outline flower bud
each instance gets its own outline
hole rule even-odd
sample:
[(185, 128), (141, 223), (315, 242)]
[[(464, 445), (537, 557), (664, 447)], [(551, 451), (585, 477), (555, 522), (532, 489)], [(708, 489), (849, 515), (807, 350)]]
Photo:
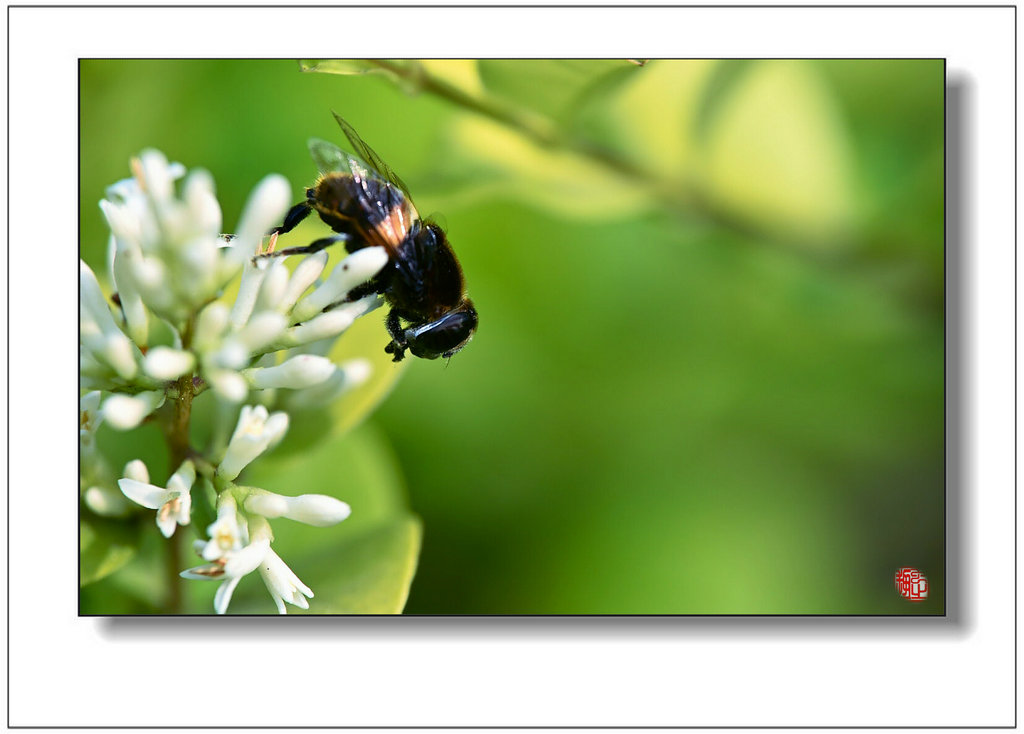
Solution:
[(243, 345), (249, 354), (256, 353), (274, 341), (285, 329), (287, 325), (287, 320), (282, 314), (272, 311), (265, 311), (256, 314), (234, 337)]
[(124, 249), (115, 254), (113, 260), (113, 275), (129, 335), (139, 346), (146, 346), (148, 338), (148, 314), (133, 276), (133, 263), (139, 256), (138, 250)]
[(293, 311), (294, 321), (304, 321), (323, 311), (327, 307), (340, 301), (355, 287), (369, 280), (377, 274), (388, 262), (388, 252), (382, 247), (367, 247), (353, 253), (336, 265), (327, 279), (307, 297), (300, 301)]
[(188, 210), (189, 219), (199, 231), (215, 233), (220, 232), (222, 228), (222, 216), (220, 206), (215, 196), (213, 179), (209, 172), (201, 169), (197, 169), (190, 172), (183, 185), (182, 196)]
[(253, 311), (260, 287), (265, 276), (266, 261), (254, 263), (248, 261), (244, 267), (237, 296), (230, 312), (229, 321), (232, 326), (237, 329), (246, 324)]
[(118, 394), (111, 395), (103, 404), (102, 410), (104, 418), (108, 421), (111, 426), (120, 430), (129, 430), (140, 424), (143, 419), (163, 404), (165, 396), (161, 391), (147, 391), (133, 396)]
[(175, 318), (180, 308), (173, 290), (170, 286), (170, 279), (167, 272), (167, 268), (161, 260), (156, 257), (144, 257), (130, 261), (132, 277), (144, 302), (150, 309), (159, 314)]
[(292, 497), (283, 496), (263, 490), (258, 490), (245, 501), (245, 509), (271, 519), (283, 517), (318, 527), (328, 527), (344, 520), (350, 515), (351, 510), (348, 504), (330, 496), (318, 494), (309, 494)]
[(152, 377), (163, 380), (174, 380), (191, 371), (195, 365), (195, 358), (193, 354), (187, 351), (174, 349), (164, 346), (158, 346), (149, 350), (143, 360), (143, 370)]
[(288, 287), (289, 277), (289, 272), (282, 259), (278, 258), (268, 268), (259, 291), (254, 309), (255, 313), (276, 310)]
[[(249, 197), (237, 228), (231, 251), (231, 257), (239, 262), (247, 262), (256, 254), (256, 250), (265, 233), (279, 222), (287, 210), (291, 199), (290, 185), (283, 176), (272, 174), (261, 180)], [(246, 269), (250, 270), (250, 265), (246, 264)], [(232, 321), (238, 325), (245, 322), (238, 322)]]
[(206, 372), (205, 377), (219, 396), (231, 403), (240, 403), (247, 397), (249, 390), (246, 380), (240, 373), (227, 369), (214, 369)]
[(283, 436), (288, 426), (288, 415), (280, 411), (269, 416), (267, 409), (262, 406), (243, 406), (235, 431), (230, 440), (224, 457), (217, 471), (218, 475), (228, 480), (234, 480), (243, 468), (272, 445), (276, 444)]
[(138, 218), (128, 206), (116, 204), (106, 200), (101, 200), (99, 205), (115, 239), (118, 251), (126, 250), (141, 251), (141, 242), (142, 236), (141, 225)]
[(214, 348), (219, 342), (228, 325), (229, 311), (225, 305), (214, 301), (200, 312), (197, 321), (192, 346), (198, 353), (203, 354)]
[(323, 406), (365, 383), (372, 374), (372, 365), (367, 359), (356, 358), (338, 366), (329, 379), (317, 385), (300, 391), (296, 391), (287, 397), (287, 405), (292, 408), (300, 409)]
[(335, 370), (334, 364), (328, 358), (305, 354), (294, 357), (275, 367), (263, 368), (254, 368), (242, 371), (252, 388), (256, 389), (277, 388), (286, 388), (299, 389), (318, 384), (328, 379)]
[(296, 267), (288, 284), (287, 288), (278, 305), (278, 309), (283, 312), (288, 312), (292, 310), (298, 300), (309, 287), (313, 284), (323, 271), (328, 261), (328, 253), (322, 250), (303, 259)]
[(129, 478), (142, 483), (149, 483), (149, 474), (147, 466), (142, 460), (136, 459), (127, 463), (122, 474), (125, 478)]
[(336, 309), (321, 314), (304, 323), (288, 329), (286, 336), (288, 346), (297, 346), (324, 339), (338, 336), (351, 326), (357, 315), (350, 311), (342, 309)]
[(139, 166), (141, 171), (140, 182), (145, 192), (154, 200), (159, 202), (170, 198), (173, 194), (173, 181), (182, 174), (183, 170), (179, 164), (173, 169), (162, 152), (154, 149), (145, 149), (139, 156)]
[(129, 506), (123, 495), (105, 487), (93, 486), (87, 489), (83, 496), (84, 502), (92, 511), (101, 516), (114, 517), (126, 515)]

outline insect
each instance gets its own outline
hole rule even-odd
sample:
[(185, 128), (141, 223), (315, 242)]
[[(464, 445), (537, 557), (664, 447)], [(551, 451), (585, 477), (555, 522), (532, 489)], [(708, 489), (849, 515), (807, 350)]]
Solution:
[(290, 209), (281, 225), (271, 230), (270, 235), (287, 233), (314, 211), (337, 235), (316, 240), (307, 246), (282, 249), (258, 257), (313, 253), (341, 241), (349, 253), (371, 246), (383, 246), (389, 254), (389, 262), (376, 277), (347, 294), (350, 302), (374, 293), (382, 294), (391, 308), (385, 322), (391, 341), (384, 349), (399, 363), (407, 351), (424, 359), (449, 358), (464, 347), (477, 329), (478, 315), (473, 303), (466, 295), (462, 270), (443, 230), (433, 221), (421, 219), (402, 181), (341, 116), (332, 113), (358, 156), (349, 154), (327, 141), (312, 139), (309, 144), (310, 153), (321, 174), (313, 187), (306, 189), (306, 199)]

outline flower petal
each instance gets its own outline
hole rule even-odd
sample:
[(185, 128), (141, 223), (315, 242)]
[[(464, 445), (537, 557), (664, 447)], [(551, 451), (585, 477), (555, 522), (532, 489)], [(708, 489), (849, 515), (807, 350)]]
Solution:
[(178, 524), (177, 514), (166, 504), (157, 511), (156, 523), (160, 531), (166, 538), (170, 538), (173, 534)]
[(263, 562), (269, 551), (270, 544), (268, 539), (259, 539), (232, 555), (225, 565), (225, 573), (230, 576), (243, 576), (257, 569)]
[(123, 478), (118, 481), (119, 487), (124, 495), (129, 499), (149, 509), (159, 510), (170, 497), (170, 492), (165, 488), (142, 482), (129, 478)]
[(218, 588), (215, 594), (214, 603), (214, 609), (217, 614), (225, 614), (231, 599), (234, 590), (241, 579), (241, 575), (226, 579)]

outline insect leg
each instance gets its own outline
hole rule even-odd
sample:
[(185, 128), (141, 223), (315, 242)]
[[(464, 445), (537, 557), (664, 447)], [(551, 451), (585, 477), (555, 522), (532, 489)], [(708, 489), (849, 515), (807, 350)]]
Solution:
[(294, 255), (295, 254), (312, 254), (338, 242), (346, 242), (351, 238), (347, 235), (335, 235), (328, 237), (319, 239), (306, 246), (287, 248), (257, 255), (253, 259), (253, 263), (262, 258)]
[(312, 212), (307, 200), (293, 206), (286, 215), (283, 223), (269, 232), (270, 235), (287, 233), (293, 229)]
[(385, 287), (383, 283), (379, 282), (376, 278), (356, 286), (348, 293), (342, 303), (354, 302), (362, 298), (373, 294), (382, 293)]
[(393, 362), (400, 362), (404, 357), (406, 347), (406, 343), (403, 330), (399, 319), (399, 315), (396, 309), (392, 308), (386, 320), (386, 325), (388, 332), (391, 336), (392, 340), (385, 348), (386, 352), (394, 355)]

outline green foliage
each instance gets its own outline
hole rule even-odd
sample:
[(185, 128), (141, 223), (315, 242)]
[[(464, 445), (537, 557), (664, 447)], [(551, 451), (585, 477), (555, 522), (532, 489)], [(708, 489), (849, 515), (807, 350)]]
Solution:
[(581, 101), (599, 84), (607, 94), (609, 79), (621, 81), (640, 70), (625, 60), (554, 60), (541, 63), (528, 64), (515, 60), (492, 59), (478, 61), (479, 74), (483, 85), (489, 92), (514, 104), (526, 107), (549, 118), (567, 128), (581, 106)]
[(113, 521), (95, 516), (83, 507), (79, 526), (80, 548), (80, 558), (79, 581), (82, 586), (95, 582), (118, 570), (130, 561), (136, 553), (138, 544), (137, 529), (134, 525)]
[[(229, 232), (250, 186), (267, 171), (282, 171), (293, 183), (297, 200), (317, 174), (304, 149), (309, 136), (344, 143), (329, 111), (341, 112), (410, 185), (421, 213), (443, 212), (482, 322), (475, 340), (448, 364), (415, 360), (401, 369), (385, 363), (382, 312), (361, 320), (351, 338), (381, 361), (375, 381), (329, 411), (297, 415), (288, 439), (243, 479), (282, 493), (323, 492), (350, 502), (354, 514), (335, 530), (310, 533), (282, 520), (274, 524), (283, 556), (318, 595), (310, 603), (351, 612), (400, 608), (420, 534), (397, 479), (403, 474), (427, 537), (406, 611), (432, 613), (942, 613), (943, 607), (944, 272), (943, 63), (934, 61), (652, 61), (640, 67), (626, 61), (493, 61), (319, 62), (320, 73), (299, 73), (294, 62), (83, 62), (82, 255), (100, 273), (107, 238), (94, 205), (105, 185), (124, 175), (127, 157), (148, 145), (215, 174)], [(144, 549), (122, 570), (87, 588), (128, 610), (156, 602), (117, 596), (154, 558)], [(901, 565), (919, 566), (932, 580), (933, 599), (909, 606), (892, 591), (892, 572)], [(239, 584), (237, 610), (273, 611), (255, 576)], [(294, 245), (322, 235), (325, 227), (311, 219), (291, 235)], [(215, 584), (192, 584), (206, 595), (189, 608), (207, 613)], [(189, 111), (189, 135), (180, 132), (181, 109)], [(125, 103), (142, 110), (140, 118), (120, 114)]]

